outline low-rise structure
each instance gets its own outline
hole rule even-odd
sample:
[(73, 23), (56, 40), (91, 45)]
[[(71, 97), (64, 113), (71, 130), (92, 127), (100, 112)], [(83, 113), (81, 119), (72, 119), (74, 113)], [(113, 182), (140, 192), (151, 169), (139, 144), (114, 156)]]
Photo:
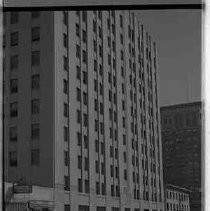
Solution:
[(165, 187), (165, 211), (190, 211), (189, 196), (190, 190), (184, 188), (169, 184), (168, 183)]

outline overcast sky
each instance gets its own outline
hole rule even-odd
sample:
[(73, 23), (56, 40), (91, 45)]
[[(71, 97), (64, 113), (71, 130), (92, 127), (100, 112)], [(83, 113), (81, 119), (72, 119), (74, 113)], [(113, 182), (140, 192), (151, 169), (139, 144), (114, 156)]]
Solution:
[[(158, 47), (159, 69), (160, 105), (164, 105), (189, 102), (200, 100), (201, 96), (201, 35), (202, 37), (201, 28), (201, 11), (197, 10), (174, 10), (142, 11), (143, 10), (136, 12), (137, 17), (144, 25), (146, 29), (152, 36), (156, 42)], [(89, 0), (35, 0), (5, 0), (5, 5), (10, 6), (50, 6), (69, 5), (67, 6), (76, 5), (84, 5), (93, 4), (97, 5), (102, 4), (142, 4), (146, 3), (159, 4), (157, 3), (167, 4), (174, 3), (178, 4), (182, 3), (187, 4), (200, 3), (200, 0), (140, 0), (142, 1), (136, 0)]]
[(195, 101), (200, 100), (201, 96), (201, 35), (202, 37), (201, 28), (201, 11), (195, 10), (171, 10), (169, 11), (138, 11), (136, 14), (144, 25), (147, 31), (149, 31), (157, 43), (158, 48), (159, 66), (159, 77), (160, 81), (159, 85), (160, 89), (160, 104), (163, 105)]

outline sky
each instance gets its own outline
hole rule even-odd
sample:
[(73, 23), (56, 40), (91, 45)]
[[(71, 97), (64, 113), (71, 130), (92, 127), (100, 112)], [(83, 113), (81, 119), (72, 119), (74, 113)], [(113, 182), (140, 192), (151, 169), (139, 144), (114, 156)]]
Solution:
[(159, 87), (160, 91), (159, 95), (160, 99), (160, 105), (165, 105), (189, 102), (200, 100), (201, 96), (201, 62), (202, 44), (201, 39), (202, 35), (201, 26), (201, 11), (195, 10), (172, 10), (168, 11), (140, 11), (136, 12), (138, 19), (142, 22), (146, 29), (157, 43), (158, 53), (158, 60), (159, 66), (158, 70), (159, 74)]
[[(157, 44), (158, 50), (159, 94), (160, 102), (160, 106), (197, 101), (201, 99), (201, 62), (202, 44), (201, 39), (202, 35), (201, 26), (201, 10), (169, 10), (147, 11), (140, 10), (142, 11), (136, 11), (137, 18), (142, 22), (146, 30), (150, 33)], [(74, 5), (86, 5), (90, 4), (94, 5), (105, 4), (141, 4), (160, 4), (158, 3), (167, 4), (175, 3), (178, 4), (190, 4), (201, 3), (200, 0), (143, 0), (136, 0), (84, 0), (30, 0), (5, 0), (5, 6), (48, 6), (52, 5), (54, 6), (65, 5), (69, 6)]]

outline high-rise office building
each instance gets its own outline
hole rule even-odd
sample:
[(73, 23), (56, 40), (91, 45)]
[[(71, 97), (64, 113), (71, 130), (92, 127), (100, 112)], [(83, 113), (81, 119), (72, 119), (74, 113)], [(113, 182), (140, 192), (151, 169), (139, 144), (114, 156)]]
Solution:
[(11, 182), (17, 181), (21, 178), (33, 185), (45, 187), (52, 187), (54, 191), (54, 204), (55, 210), (95, 210), (100, 211), (107, 210), (117, 211), (142, 210), (147, 211), (164, 210), (164, 200), (160, 120), (157, 80), (158, 81), (156, 44), (147, 33), (131, 11), (116, 11), (69, 11), (9, 12), (5, 13), (4, 26), (4, 122), (5, 163), (6, 167), (5, 174), (6, 181)]
[(180, 104), (168, 106), (161, 107), (161, 126), (162, 132), (163, 154), (164, 180), (167, 183), (169, 183), (190, 189), (190, 211), (201, 211), (201, 168), (201, 141), (202, 143), (201, 134), (202, 131), (201, 124), (202, 111), (201, 102), (194, 102), (192, 103)]

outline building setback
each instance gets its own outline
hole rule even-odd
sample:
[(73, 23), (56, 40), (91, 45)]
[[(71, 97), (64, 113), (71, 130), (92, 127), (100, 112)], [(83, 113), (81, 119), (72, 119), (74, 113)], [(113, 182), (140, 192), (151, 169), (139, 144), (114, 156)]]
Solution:
[(4, 122), (5, 164), (6, 165), (5, 176), (6, 181), (13, 182), (23, 178), (32, 185), (54, 188), (54, 204), (55, 210), (95, 210), (100, 211), (107, 210), (117, 211), (142, 210), (147, 211), (152, 210), (164, 211), (164, 199), (160, 121), (157, 80), (158, 82), (156, 45), (132, 12), (128, 11), (47, 11), (37, 12), (8, 12), (4, 14)]
[(190, 189), (192, 191), (190, 194), (190, 206), (191, 211), (201, 211), (201, 102), (194, 102), (192, 103), (188, 103), (161, 107), (161, 128), (162, 132), (163, 152), (164, 180), (167, 183), (176, 185)]

